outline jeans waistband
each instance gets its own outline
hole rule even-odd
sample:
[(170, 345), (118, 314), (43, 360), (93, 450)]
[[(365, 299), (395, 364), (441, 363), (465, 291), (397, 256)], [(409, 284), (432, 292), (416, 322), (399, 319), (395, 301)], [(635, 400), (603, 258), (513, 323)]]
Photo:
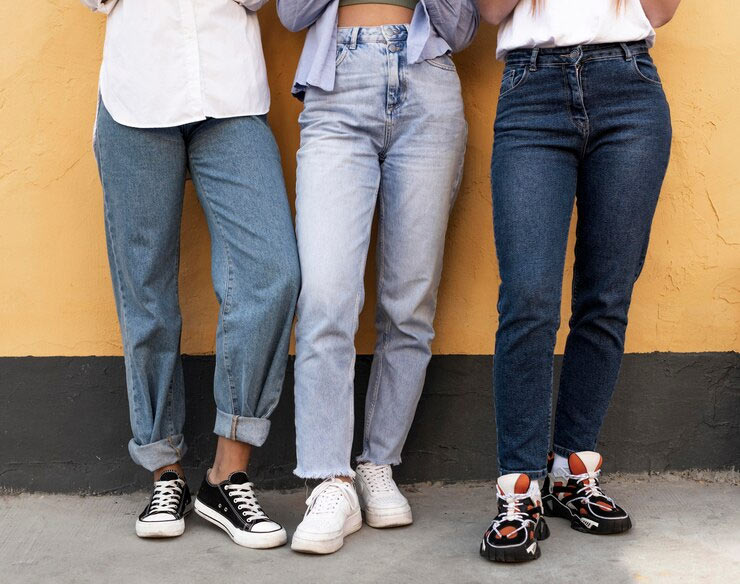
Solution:
[(384, 44), (405, 42), (408, 37), (408, 26), (404, 24), (399, 25), (387, 25), (372, 27), (337, 27), (337, 44), (346, 44), (353, 45), (367, 43), (380, 43)]
[(506, 65), (529, 64), (533, 67), (559, 65), (570, 65), (589, 60), (613, 58), (622, 58), (628, 60), (634, 55), (648, 53), (650, 48), (644, 40), (626, 43), (612, 43), (583, 45), (549, 48), (538, 48), (516, 49), (508, 53), (506, 57)]

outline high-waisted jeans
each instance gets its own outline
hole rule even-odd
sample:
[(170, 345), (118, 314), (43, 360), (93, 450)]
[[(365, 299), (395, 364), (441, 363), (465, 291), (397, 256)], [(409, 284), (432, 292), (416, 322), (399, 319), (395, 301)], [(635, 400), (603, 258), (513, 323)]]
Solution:
[(214, 432), (220, 436), (260, 446), (266, 439), (270, 425), (269, 416), (278, 403), (284, 378), (295, 303), (299, 288), (299, 268), (294, 233), (277, 146), (264, 116), (212, 119), (169, 128), (140, 129), (117, 124), (100, 99), (94, 144), (104, 195), (108, 252), (118, 315), (122, 332), (132, 432), (129, 451), (134, 461), (151, 471), (180, 460), (186, 449), (182, 431), (186, 411), (180, 353), (181, 318), (178, 295), (180, 229), (186, 169), (190, 170), (210, 230), (213, 283), (220, 307), (217, 332), (214, 394), (217, 409)]
[(523, 472), (534, 478), (544, 477), (549, 446), (554, 345), (559, 324), (562, 280), (568, 232), (574, 201), (578, 207), (570, 326), (561, 373), (554, 428), (554, 451), (565, 456), (576, 450), (593, 450), (621, 367), (631, 294), (645, 258), (651, 223), (669, 158), (671, 131), (669, 110), (659, 77), (644, 42), (583, 46), (538, 50), (515, 50), (507, 56), (498, 105), (492, 161), (492, 184), (495, 240), (501, 279), (498, 307), (500, 317), (494, 359), (494, 381), (500, 473)]
[(297, 235), (303, 282), (298, 304), (295, 386), (298, 476), (313, 478), (353, 474), (350, 465), (354, 421), (353, 404), (355, 351), (354, 340), (364, 299), (363, 280), (374, 212), (379, 205), (377, 264), (377, 339), (366, 402), (363, 449), (358, 460), (397, 465), (421, 393), (428, 363), (448, 218), (460, 182), (467, 132), (459, 81), (454, 65), (447, 55), (412, 65), (406, 61), (407, 26), (338, 29), (335, 90), (329, 93), (309, 86), (300, 118), (301, 143), (297, 158)]

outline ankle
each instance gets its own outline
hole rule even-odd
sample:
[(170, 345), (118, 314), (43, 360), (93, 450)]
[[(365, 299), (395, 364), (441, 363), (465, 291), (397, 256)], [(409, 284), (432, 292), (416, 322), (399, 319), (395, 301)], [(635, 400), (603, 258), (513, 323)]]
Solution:
[(347, 476), (336, 476), (338, 477), (333, 477), (336, 479), (346, 483), (351, 484), (353, 483), (353, 479), (351, 477)]
[(153, 473), (153, 477), (155, 482), (159, 480), (162, 474), (168, 471), (175, 472), (179, 477), (184, 478), (184, 471), (180, 463), (178, 462), (173, 464), (165, 466), (155, 470)]
[(208, 481), (212, 484), (216, 485), (228, 479), (234, 472), (247, 472), (247, 468), (246, 465), (240, 464), (230, 465), (226, 465), (214, 463), (213, 467), (207, 471)]

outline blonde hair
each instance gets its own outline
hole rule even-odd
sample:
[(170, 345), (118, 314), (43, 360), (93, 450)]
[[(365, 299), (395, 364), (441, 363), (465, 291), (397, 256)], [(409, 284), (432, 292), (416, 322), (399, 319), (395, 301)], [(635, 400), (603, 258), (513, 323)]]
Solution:
[[(546, 0), (531, 0), (532, 2), (532, 13), (535, 13), (538, 9)], [(624, 0), (613, 0), (615, 5), (616, 10), (618, 11), (623, 3)]]

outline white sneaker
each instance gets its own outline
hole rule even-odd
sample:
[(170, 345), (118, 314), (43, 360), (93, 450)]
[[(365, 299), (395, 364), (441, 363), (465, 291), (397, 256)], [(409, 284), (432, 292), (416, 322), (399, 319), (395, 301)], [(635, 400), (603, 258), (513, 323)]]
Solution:
[(368, 525), (375, 528), (393, 527), (411, 524), (413, 520), (410, 506), (406, 498), (399, 490), (392, 477), (392, 471), (390, 465), (377, 465), (369, 462), (358, 465), (356, 469), (356, 484), (361, 506), (365, 514), (365, 520)]
[(342, 547), (345, 537), (359, 530), (362, 525), (362, 516), (358, 498), (353, 484), (334, 478), (329, 478), (316, 487), (306, 502), (307, 508), (303, 521), (298, 525), (292, 539), (291, 547), (294, 551), (318, 554), (327, 554), (335, 552)]

